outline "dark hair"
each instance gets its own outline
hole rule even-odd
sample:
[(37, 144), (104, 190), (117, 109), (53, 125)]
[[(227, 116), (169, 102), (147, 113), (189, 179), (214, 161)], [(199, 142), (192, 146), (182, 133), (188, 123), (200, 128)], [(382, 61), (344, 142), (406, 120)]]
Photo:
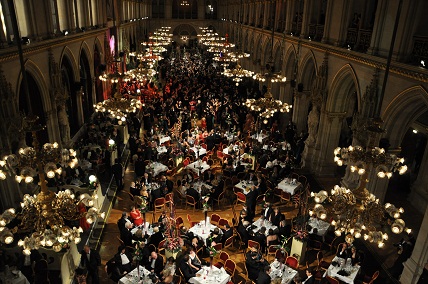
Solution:
[(308, 271), (312, 276), (313, 272), (313, 268), (312, 267), (308, 267), (307, 269), (307, 273)]
[(264, 271), (267, 272), (272, 268), (268, 265), (267, 264), (264, 268)]
[(185, 254), (183, 258), (183, 259), (186, 263), (188, 261), (190, 257), (189, 258), (189, 254)]
[(171, 258), (170, 256), (167, 260), (167, 262), (173, 262), (171, 263), (175, 262), (175, 258), (171, 256)]
[(270, 228), (268, 232), (269, 235), (274, 235), (274, 232), (272, 228)]

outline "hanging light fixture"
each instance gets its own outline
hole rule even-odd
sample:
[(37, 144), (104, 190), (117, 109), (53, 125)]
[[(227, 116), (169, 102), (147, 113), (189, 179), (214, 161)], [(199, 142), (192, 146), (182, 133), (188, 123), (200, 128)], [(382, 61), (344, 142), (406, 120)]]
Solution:
[(128, 113), (134, 113), (142, 107), (142, 103), (137, 99), (130, 99), (124, 98), (118, 90), (113, 97), (105, 100), (94, 105), (95, 111), (98, 112), (103, 112), (108, 114), (109, 116), (118, 120), (120, 125), (125, 121)]

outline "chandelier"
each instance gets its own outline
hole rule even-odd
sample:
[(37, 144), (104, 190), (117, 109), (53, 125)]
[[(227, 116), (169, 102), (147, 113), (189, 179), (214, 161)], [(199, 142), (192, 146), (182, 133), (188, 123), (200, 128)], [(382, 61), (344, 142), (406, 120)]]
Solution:
[(107, 73), (105, 72), (101, 75), (99, 77), (100, 80), (105, 82), (108, 81), (112, 83), (117, 83), (120, 81), (128, 82), (131, 79), (127, 74), (119, 72), (118, 67), (118, 63), (122, 62), (118, 59), (114, 61), (113, 64), (115, 64), (115, 71), (112, 73)]
[(128, 75), (137, 81), (141, 82), (149, 80), (157, 73), (156, 70), (155, 70), (151, 68), (145, 68), (142, 64), (142, 62), (141, 61), (137, 68), (127, 71), (126, 74)]
[[(330, 219), (336, 236), (340, 236), (344, 233), (347, 242), (352, 243), (355, 238), (361, 238), (372, 243), (376, 243), (379, 248), (384, 247), (386, 239), (388, 241), (388, 234), (385, 229), (389, 227), (391, 232), (395, 234), (399, 234), (403, 232), (410, 233), (411, 229), (405, 227), (405, 222), (400, 217), (404, 210), (389, 203), (382, 205), (379, 201), (373, 194), (369, 194), (364, 200), (359, 200), (350, 189), (349, 189), (337, 185), (331, 190), (330, 194), (326, 191), (321, 191), (318, 193), (310, 193), (314, 198), (315, 204), (314, 208), (309, 211), (309, 215), (316, 217), (322, 220)], [(331, 206), (327, 209), (322, 205), (326, 200)]]
[(380, 178), (391, 178), (393, 172), (397, 171), (402, 176), (407, 170), (407, 166), (403, 164), (404, 162), (404, 158), (400, 158), (395, 155), (387, 153), (383, 148), (373, 147), (364, 148), (360, 146), (350, 146), (346, 148), (341, 148), (339, 147), (334, 150), (334, 161), (340, 166), (349, 164), (351, 172), (356, 172), (360, 175), (365, 174), (367, 165), (371, 165), (377, 172), (377, 176)]
[(239, 64), (235, 64), (237, 65), (232, 69), (224, 69), (224, 70), (221, 74), (227, 77), (232, 78), (234, 82), (236, 82), (237, 87), (240, 84), (238, 83), (242, 81), (242, 78), (247, 77), (252, 77), (253, 73), (253, 72), (242, 68)]
[(141, 109), (142, 103), (137, 99), (129, 99), (125, 98), (117, 91), (113, 97), (105, 100), (94, 105), (95, 111), (98, 112), (108, 113), (112, 118), (117, 118), (120, 124), (125, 121), (128, 113), (136, 112), (140, 107)]
[(259, 116), (265, 121), (262, 121), (266, 124), (268, 123), (268, 119), (274, 115), (277, 111), (284, 112), (288, 112), (293, 107), (279, 100), (275, 100), (272, 95), (269, 88), (264, 97), (256, 100), (254, 99), (246, 99), (245, 105), (252, 111), (259, 112)]
[[(41, 247), (51, 248), (57, 252), (72, 242), (77, 243), (81, 242), (80, 234), (83, 230), (79, 227), (69, 227), (66, 222), (78, 219), (85, 216), (89, 222), (93, 222), (99, 217), (105, 217), (95, 208), (90, 208), (86, 214), (78, 212), (77, 203), (82, 202), (88, 206), (92, 206), (94, 197), (87, 194), (82, 195), (78, 198), (69, 190), (61, 191), (57, 193), (50, 191), (47, 186), (46, 177), (50, 179), (61, 173), (62, 167), (69, 166), (73, 168), (77, 165), (76, 152), (71, 149), (60, 149), (58, 143), (47, 143), (40, 147), (36, 133), (43, 128), (36, 124), (38, 117), (30, 115), (24, 118), (25, 130), (32, 133), (33, 147), (21, 148), (16, 155), (12, 154), (4, 157), (0, 162), (0, 179), (4, 180), (9, 175), (15, 175), (15, 179), (19, 182), (31, 183), (37, 175), (39, 179), (40, 193), (33, 195), (25, 194), (21, 203), (21, 210), (17, 211), (12, 208), (6, 210), (0, 217), (0, 241), (10, 245), (14, 240), (14, 233), (25, 238), (18, 240), (18, 245), (23, 247), (23, 254), (31, 255), (31, 250)], [(18, 225), (12, 228), (9, 227), (17, 220)]]

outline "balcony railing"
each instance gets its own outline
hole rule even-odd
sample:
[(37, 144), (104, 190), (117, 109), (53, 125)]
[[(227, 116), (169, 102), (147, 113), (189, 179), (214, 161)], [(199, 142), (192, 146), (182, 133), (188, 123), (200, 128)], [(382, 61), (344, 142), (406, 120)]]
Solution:
[(411, 55), (412, 59), (410, 59), (416, 63), (418, 63), (422, 60), (428, 60), (428, 36), (419, 36), (415, 35), (413, 38), (413, 49)]
[(346, 43), (350, 48), (356, 51), (362, 52), (366, 52), (370, 46), (371, 40), (372, 30), (367, 29), (349, 28), (348, 29)]

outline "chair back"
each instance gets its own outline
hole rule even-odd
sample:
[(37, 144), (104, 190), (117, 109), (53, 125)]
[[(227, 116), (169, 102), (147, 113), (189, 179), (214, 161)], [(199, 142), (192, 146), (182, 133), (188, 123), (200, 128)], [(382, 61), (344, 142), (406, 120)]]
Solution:
[(227, 262), (225, 261), (230, 258), (229, 254), (227, 252), (223, 251), (222, 250), (219, 256), (219, 261), (220, 259), (223, 263)]
[(186, 201), (188, 204), (192, 204), (192, 205), (196, 204), (194, 197), (190, 196), (191, 195), (186, 195)]
[(224, 266), (225, 271), (226, 271), (232, 278), (235, 272), (236, 264), (234, 261), (229, 258), (229, 259), (226, 260)]
[(328, 282), (328, 283), (333, 284), (339, 284), (340, 282), (338, 280), (327, 275), (325, 278)]
[(182, 217), (180, 216), (178, 216), (175, 221), (176, 221), (176, 227), (180, 228), (181, 227), (184, 225), (184, 222)]
[(227, 239), (226, 240), (224, 244), (224, 248), (225, 248), (229, 247), (233, 245), (233, 242), (234, 236), (232, 236)]
[(227, 221), (229, 220), (222, 218), (220, 218), (218, 222), (218, 226), (221, 228), (225, 228), (225, 225), (230, 223)]
[(297, 258), (296, 258), (292, 256), (288, 256), (286, 259), (286, 265), (294, 269), (297, 269), (298, 267), (298, 262)]
[(223, 248), (223, 244), (221, 243), (218, 243), (212, 247), (217, 251), (221, 251)]
[(286, 251), (280, 250), (282, 249), (277, 249), (275, 253), (275, 258), (278, 259), (282, 259), (280, 258), (287, 259), (288, 255), (288, 252)]
[(217, 225), (219, 221), (221, 218), (222, 217), (218, 214), (214, 213), (212, 214), (211, 215), (210, 221), (212, 223), (210, 224)]
[(260, 246), (259, 242), (251, 240), (248, 240), (248, 248), (257, 248), (255, 249), (260, 250), (261, 246)]
[(164, 250), (166, 240), (165, 239), (163, 240), (160, 242), (159, 241), (158, 247), (158, 251)]
[(235, 194), (237, 195), (237, 201), (240, 202), (246, 202), (246, 197), (244, 193), (240, 192), (236, 192)]

